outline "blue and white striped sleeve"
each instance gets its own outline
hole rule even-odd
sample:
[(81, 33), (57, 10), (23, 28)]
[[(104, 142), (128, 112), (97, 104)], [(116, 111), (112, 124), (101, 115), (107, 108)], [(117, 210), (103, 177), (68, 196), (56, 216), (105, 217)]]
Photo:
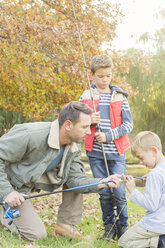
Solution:
[(79, 99), (79, 102), (83, 102), (82, 94)]
[(132, 131), (133, 127), (133, 122), (132, 118), (128, 101), (126, 97), (124, 96), (123, 95), (122, 111), (121, 116), (122, 114), (122, 121), (121, 125), (113, 129), (109, 129), (111, 130), (108, 132), (106, 132), (107, 139), (107, 143), (108, 143), (119, 138), (124, 136)]

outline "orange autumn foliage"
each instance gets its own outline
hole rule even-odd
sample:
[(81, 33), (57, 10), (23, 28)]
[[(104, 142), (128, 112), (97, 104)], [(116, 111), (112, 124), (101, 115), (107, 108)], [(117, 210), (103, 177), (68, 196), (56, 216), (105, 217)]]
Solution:
[[(0, 63), (0, 107), (6, 110), (17, 112), (22, 112), (23, 116), (31, 119), (38, 120), (52, 113), (56, 110), (58, 112), (63, 105), (72, 100), (78, 100), (84, 89), (88, 88), (88, 84), (83, 62), (82, 55), (73, 13), (72, 8), (72, 2), (69, 0), (8, 0), (0, 1)], [(102, 53), (101, 46), (104, 41), (112, 41), (115, 36), (115, 29), (122, 15), (119, 6), (106, 1), (78, 0), (73, 0), (74, 4), (82, 41), (87, 64), (88, 66), (92, 56)], [(116, 68), (127, 72), (130, 61), (126, 65), (124, 58)], [(128, 90), (131, 90), (120, 77), (116, 76), (113, 81), (122, 82)], [(119, 61), (117, 54), (113, 53), (113, 57), (114, 61)]]

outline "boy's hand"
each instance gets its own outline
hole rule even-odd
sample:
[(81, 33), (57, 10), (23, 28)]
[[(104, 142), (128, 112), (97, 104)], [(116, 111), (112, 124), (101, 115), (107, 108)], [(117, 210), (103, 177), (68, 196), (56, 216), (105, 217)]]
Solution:
[(135, 181), (133, 177), (134, 176), (127, 176), (126, 185), (126, 187), (129, 193), (131, 194), (134, 189), (136, 189), (136, 186)]
[(91, 124), (98, 124), (100, 121), (100, 112), (94, 112), (93, 114), (92, 112), (91, 119)]
[(143, 180), (146, 181), (147, 177), (147, 173), (146, 175), (142, 176)]
[(95, 135), (95, 137), (99, 143), (106, 143), (107, 142), (107, 138), (105, 133), (103, 132), (96, 132)]
[(11, 207), (15, 207), (20, 205), (24, 203), (25, 199), (24, 197), (26, 197), (29, 195), (22, 194), (16, 191), (12, 191), (14, 192), (9, 193), (5, 199), (3, 200), (11, 206)]

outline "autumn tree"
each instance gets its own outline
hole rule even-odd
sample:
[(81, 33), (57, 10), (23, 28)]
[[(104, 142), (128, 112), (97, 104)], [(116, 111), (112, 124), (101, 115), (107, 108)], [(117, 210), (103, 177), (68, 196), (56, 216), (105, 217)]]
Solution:
[[(21, 112), (23, 116), (31, 119), (38, 120), (56, 110), (58, 111), (63, 105), (71, 100), (77, 100), (84, 89), (88, 87), (78, 36), (72, 6), (72, 1), (66, 0), (8, 0), (0, 1), (0, 52), (0, 107), (6, 110), (17, 112)], [(80, 31), (87, 63), (89, 65), (90, 60), (93, 55), (101, 53), (101, 46), (103, 41), (111, 41), (115, 36), (115, 32), (116, 26), (121, 16), (121, 13), (118, 5), (114, 5), (107, 1), (77, 0), (73, 1)]]

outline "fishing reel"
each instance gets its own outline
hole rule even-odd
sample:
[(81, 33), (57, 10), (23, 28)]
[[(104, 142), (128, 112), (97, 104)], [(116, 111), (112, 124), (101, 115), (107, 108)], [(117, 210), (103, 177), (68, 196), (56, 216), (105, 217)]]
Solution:
[[(14, 219), (20, 216), (20, 212), (16, 209), (11, 209), (11, 206), (8, 205), (8, 207), (4, 214), (4, 218), (6, 219), (10, 219), (9, 223), (7, 224), (10, 225), (11, 225)], [(5, 205), (7, 205), (6, 202)]]

